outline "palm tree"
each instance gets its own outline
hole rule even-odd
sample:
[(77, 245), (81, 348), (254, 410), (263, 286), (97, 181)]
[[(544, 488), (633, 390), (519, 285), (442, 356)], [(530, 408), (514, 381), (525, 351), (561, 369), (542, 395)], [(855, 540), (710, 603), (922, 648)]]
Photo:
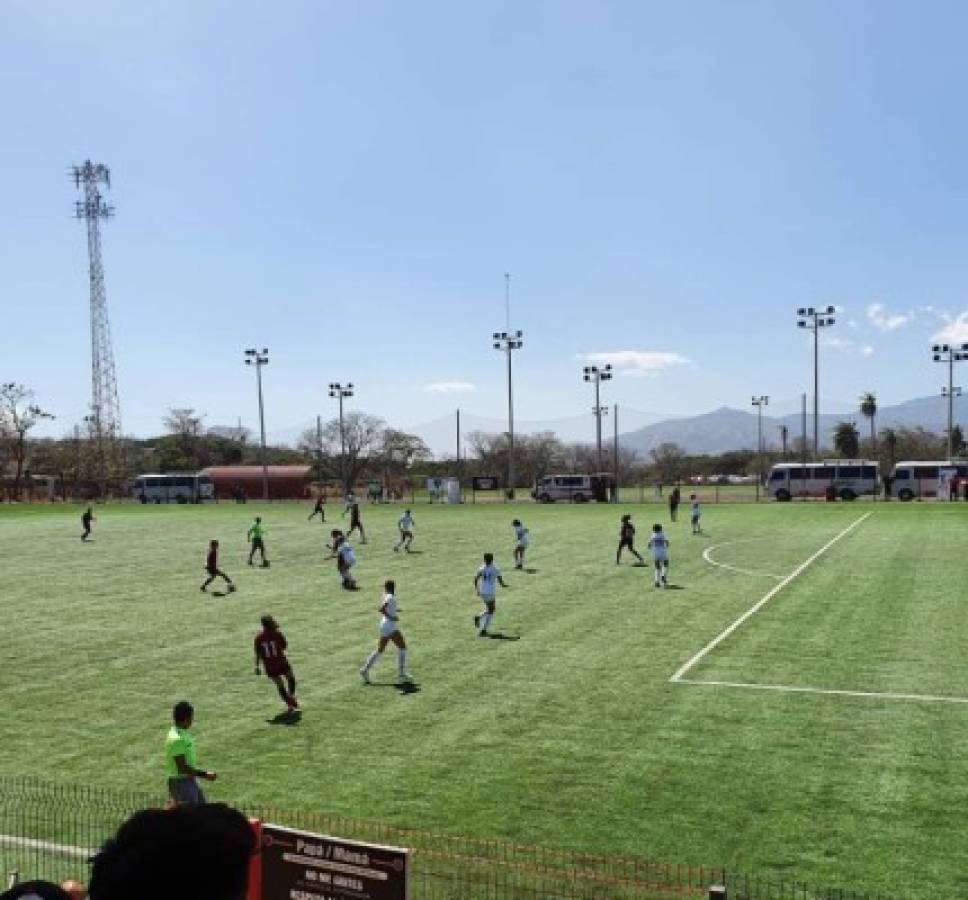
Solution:
[(872, 450), (872, 456), (876, 457), (876, 431), (875, 424), (877, 408), (877, 402), (874, 394), (868, 391), (861, 395), (859, 410), (864, 417), (869, 420)]
[(843, 421), (837, 424), (834, 433), (834, 446), (841, 458), (850, 459), (856, 459), (859, 452), (859, 434), (854, 422)]

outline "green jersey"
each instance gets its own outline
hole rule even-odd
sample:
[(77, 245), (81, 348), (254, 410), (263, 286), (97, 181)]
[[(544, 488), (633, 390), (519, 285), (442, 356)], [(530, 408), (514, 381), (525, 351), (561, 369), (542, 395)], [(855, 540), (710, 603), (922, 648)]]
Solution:
[(178, 769), (175, 758), (179, 756), (183, 756), (187, 765), (193, 769), (197, 767), (197, 758), (194, 738), (186, 729), (182, 729), (176, 726), (172, 726), (167, 735), (165, 743), (165, 758), (166, 774), (170, 777), (177, 777), (182, 774)]
[(259, 523), (254, 523), (248, 531), (248, 537), (250, 541), (254, 539), (262, 539), (265, 535), (265, 528)]

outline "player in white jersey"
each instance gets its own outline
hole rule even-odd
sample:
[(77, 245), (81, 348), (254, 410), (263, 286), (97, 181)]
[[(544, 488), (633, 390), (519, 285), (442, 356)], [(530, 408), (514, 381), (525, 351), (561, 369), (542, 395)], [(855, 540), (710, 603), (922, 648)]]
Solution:
[(701, 534), (701, 527), (700, 523), (701, 511), (700, 503), (696, 494), (690, 494), (690, 507), (692, 531), (693, 534)]
[(337, 570), (344, 588), (348, 590), (357, 590), (357, 585), (351, 574), (351, 569), (356, 563), (355, 555), (351, 546), (340, 530), (334, 529), (331, 533), (333, 542), (330, 546), (332, 551), (331, 558), (335, 557), (337, 561)]
[(478, 637), (487, 637), (487, 630), (495, 614), (496, 602), (496, 587), (499, 583), (503, 588), (507, 587), (498, 568), (493, 563), (493, 553), (484, 553), (484, 563), (477, 571), (474, 581), (475, 590), (486, 608), (483, 613), (474, 617), (475, 626), (479, 629)]
[(668, 556), (669, 541), (661, 525), (657, 523), (653, 527), (653, 533), (648, 543), (654, 563), (654, 579), (655, 587), (668, 586), (668, 579), (667, 581), (669, 563)]
[(529, 530), (525, 528), (519, 519), (513, 519), (512, 524), (515, 534), (515, 545), (513, 553), (515, 564), (515, 568), (520, 570), (524, 568), (524, 561), (525, 553), (530, 543)]
[(403, 635), (399, 628), (399, 612), (395, 595), (395, 581), (387, 580), (384, 585), (384, 592), (378, 610), (381, 614), (381, 619), (377, 649), (371, 652), (359, 671), (364, 682), (370, 684), (369, 672), (383, 653), (388, 643), (392, 642), (397, 648), (398, 670), (398, 681), (405, 682), (412, 680), (405, 670), (406, 645)]
[(394, 546), (394, 550), (398, 551), (402, 548), (409, 552), (413, 539), (414, 520), (410, 510), (406, 509), (400, 517), (398, 521), (398, 527), (400, 534), (400, 541)]

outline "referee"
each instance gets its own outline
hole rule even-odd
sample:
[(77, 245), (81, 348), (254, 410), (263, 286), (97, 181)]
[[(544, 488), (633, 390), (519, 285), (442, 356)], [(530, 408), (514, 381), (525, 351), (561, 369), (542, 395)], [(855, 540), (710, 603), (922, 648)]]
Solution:
[(198, 768), (195, 741), (189, 730), (193, 722), (194, 711), (192, 705), (186, 701), (179, 701), (173, 709), (173, 725), (168, 732), (165, 743), (165, 763), (168, 785), (168, 792), (172, 805), (205, 803), (205, 799), (197, 780), (201, 779), (212, 781), (216, 780), (216, 772)]
[(256, 517), (254, 523), (250, 528), (248, 532), (248, 538), (251, 544), (250, 554), (248, 560), (249, 566), (253, 565), (253, 559), (257, 550), (261, 555), (261, 562), (263, 567), (268, 567), (264, 540), (265, 536), (265, 528), (263, 527), (261, 517)]

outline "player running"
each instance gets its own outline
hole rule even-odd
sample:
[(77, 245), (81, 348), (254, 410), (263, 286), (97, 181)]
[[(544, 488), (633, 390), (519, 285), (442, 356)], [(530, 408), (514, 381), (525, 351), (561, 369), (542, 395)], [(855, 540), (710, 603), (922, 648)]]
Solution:
[(311, 521), (317, 514), (320, 515), (321, 522), (325, 524), (325, 496), (321, 493), (317, 498), (312, 513), (308, 516), (308, 521)]
[(399, 682), (408, 682), (412, 679), (405, 669), (406, 653), (406, 644), (402, 633), (399, 628), (399, 612), (395, 595), (395, 581), (387, 580), (384, 585), (384, 591), (378, 611), (382, 614), (377, 649), (371, 652), (359, 671), (364, 683), (370, 684), (369, 672), (383, 653), (388, 643), (392, 642), (397, 647), (398, 677)]
[(496, 586), (498, 582), (503, 588), (507, 588), (500, 571), (494, 564), (494, 558), (492, 553), (484, 553), (484, 563), (477, 571), (474, 581), (475, 591), (484, 604), (485, 609), (483, 613), (475, 616), (474, 621), (475, 627), (479, 628), (478, 637), (488, 637), (488, 628), (496, 611)]
[(696, 494), (690, 494), (690, 507), (692, 531), (693, 534), (701, 534), (701, 524), (700, 526), (701, 510), (700, 503)]
[(661, 524), (656, 523), (653, 527), (653, 533), (648, 543), (648, 547), (651, 551), (654, 565), (654, 583), (656, 588), (663, 586), (668, 587), (668, 569), (669, 565), (668, 554), (669, 541), (664, 532)]
[(414, 521), (411, 511), (407, 508), (398, 520), (398, 527), (400, 534), (400, 540), (394, 547), (394, 551), (398, 551), (403, 547), (409, 554), (413, 538)]
[(81, 541), (87, 541), (92, 531), (92, 523), (96, 520), (93, 514), (92, 508), (88, 507), (86, 511), (82, 515), (81, 519), (83, 530), (81, 537)]
[(364, 529), (361, 522), (359, 504), (355, 497), (351, 494), (352, 501), (349, 507), (350, 517), (350, 527), (346, 534), (347, 538), (358, 530), (360, 534), (362, 544), (367, 543)]
[(620, 564), (621, 556), (623, 549), (628, 549), (636, 558), (641, 566), (646, 560), (634, 549), (634, 542), (635, 528), (631, 521), (631, 515), (626, 514), (621, 517), (620, 536), (620, 540), (616, 555), (616, 565)]
[(291, 666), (286, 656), (287, 642), (272, 615), (261, 616), (262, 630), (254, 638), (255, 666), (255, 674), (260, 675), (260, 663), (266, 675), (276, 686), (280, 696), (290, 712), (298, 709), (299, 705), (295, 696), (296, 682)]
[(511, 522), (515, 533), (515, 546), (513, 552), (513, 556), (515, 563), (515, 568), (521, 571), (524, 567), (525, 553), (530, 543), (529, 530), (525, 528), (519, 519), (515, 519)]
[(237, 589), (230, 577), (225, 574), (218, 566), (218, 555), (219, 541), (212, 539), (210, 543), (209, 551), (206, 558), (205, 569), (209, 576), (207, 580), (201, 585), (201, 591), (206, 592), (208, 585), (212, 583), (216, 577), (221, 577), (227, 584), (227, 590), (232, 593)]
[(343, 588), (349, 590), (357, 590), (357, 585), (351, 574), (351, 569), (356, 563), (355, 555), (345, 535), (339, 529), (334, 529), (331, 533), (333, 540), (331, 547), (332, 551), (332, 556), (336, 558), (337, 564), (337, 571), (340, 576)]
[(250, 528), (247, 534), (248, 539), (251, 545), (250, 553), (248, 559), (248, 564), (252, 567), (254, 554), (258, 551), (261, 555), (261, 565), (265, 568), (269, 568), (269, 562), (266, 557), (266, 553), (264, 540), (265, 534), (265, 529), (262, 523), (261, 517), (256, 517), (254, 523)]

